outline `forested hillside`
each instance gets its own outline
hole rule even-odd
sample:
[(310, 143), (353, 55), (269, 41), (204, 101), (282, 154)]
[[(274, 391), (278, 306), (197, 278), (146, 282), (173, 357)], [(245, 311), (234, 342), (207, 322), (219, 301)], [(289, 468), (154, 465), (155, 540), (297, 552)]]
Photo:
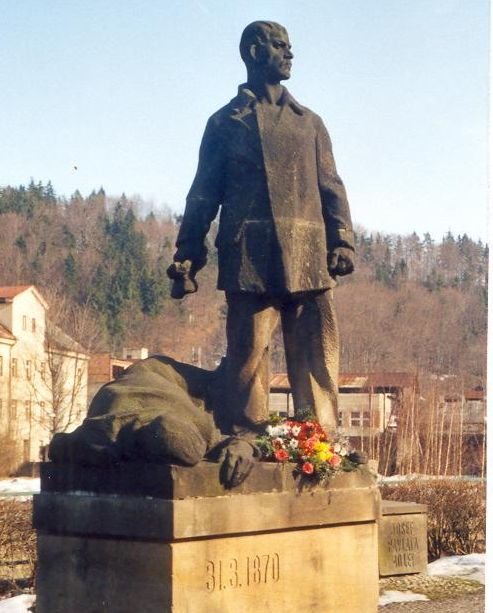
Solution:
[[(78, 192), (68, 199), (57, 197), (52, 185), (31, 182), (28, 186), (0, 188), (0, 285), (36, 284), (51, 304), (51, 317), (91, 351), (104, 350), (118, 351), (123, 347), (147, 346), (151, 352), (162, 352), (212, 368), (224, 351), (224, 323), (225, 307), (222, 293), (215, 291), (217, 265), (214, 248), (210, 249), (208, 266), (199, 275), (199, 293), (179, 302), (170, 299), (166, 268), (172, 260), (173, 247), (180, 220), (168, 211), (142, 215), (142, 203), (122, 197), (117, 199), (107, 197), (103, 189), (84, 198)], [(343, 370), (410, 370), (431, 374), (461, 374), (474, 384), (482, 384), (485, 378), (488, 247), (464, 235), (455, 237), (450, 234), (435, 242), (430, 236), (370, 234), (361, 228), (356, 228), (357, 257), (355, 274), (342, 280), (335, 293), (342, 339), (341, 364)], [(273, 348), (275, 371), (284, 369), (279, 335)]]

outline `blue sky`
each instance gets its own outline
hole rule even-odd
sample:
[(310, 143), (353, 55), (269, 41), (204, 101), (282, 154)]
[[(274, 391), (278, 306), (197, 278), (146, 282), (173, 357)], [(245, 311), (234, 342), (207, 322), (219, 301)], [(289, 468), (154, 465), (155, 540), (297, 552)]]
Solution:
[(242, 4), (213, 0), (19, 0), (3, 2), (0, 13), (0, 114), (2, 122), (0, 145), (0, 185), (51, 180), (58, 193), (67, 196), (78, 189), (85, 195), (103, 185), (108, 195), (138, 194), (158, 210), (166, 203), (173, 211), (181, 211), (196, 168), (198, 148), (207, 117), (232, 98), (246, 75), (237, 50), (242, 28), (254, 19), (272, 19), (288, 27), (295, 56), (289, 89), (298, 100), (322, 116), (331, 133), (338, 168), (348, 190), (354, 222), (368, 229), (393, 233), (430, 232), (437, 241), (448, 231), (487, 240), (487, 142), (489, 11), (488, 0), (250, 0)]

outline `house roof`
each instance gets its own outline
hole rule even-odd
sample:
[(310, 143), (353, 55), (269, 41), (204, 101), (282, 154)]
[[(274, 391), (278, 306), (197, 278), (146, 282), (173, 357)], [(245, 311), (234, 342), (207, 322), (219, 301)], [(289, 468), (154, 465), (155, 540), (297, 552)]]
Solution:
[(0, 323), (0, 338), (2, 338), (12, 340), (16, 340), (15, 336), (10, 332), (10, 330)]
[[(339, 387), (363, 389), (380, 388), (384, 387), (391, 388), (405, 388), (412, 387), (415, 383), (416, 379), (414, 375), (404, 372), (376, 372), (367, 374), (355, 373), (341, 373), (339, 376)], [(270, 387), (272, 391), (287, 392), (291, 389), (286, 372), (272, 375), (270, 382)]]
[(416, 382), (416, 376), (407, 372), (374, 372), (365, 374), (359, 373), (341, 373), (339, 377), (339, 387), (346, 387), (362, 388), (366, 389), (378, 387), (391, 387), (400, 388), (413, 387)]
[[(466, 401), (472, 401), (476, 400), (481, 401), (485, 400), (485, 390), (464, 390), (463, 396)], [(454, 394), (449, 394), (444, 397), (445, 402), (453, 403), (454, 402), (461, 402), (462, 398), (461, 393), (456, 393)]]
[(20, 285), (18, 286), (0, 286), (0, 299), (2, 298), (7, 299), (11, 299), (30, 288), (34, 286), (30, 285)]
[(49, 336), (50, 336), (49, 344), (51, 345), (51, 349), (63, 352), (72, 352), (81, 354), (81, 357), (88, 355), (88, 351), (79, 343), (73, 339), (57, 326), (52, 324), (51, 323)]
[(19, 285), (17, 286), (0, 286), (0, 302), (11, 302), (15, 297), (28, 290), (32, 289), (38, 299), (47, 310), (48, 305), (43, 297), (34, 285)]
[(286, 373), (278, 373), (271, 376), (270, 382), (270, 386), (271, 390), (275, 389), (279, 390), (288, 391), (290, 390), (290, 386), (287, 375)]

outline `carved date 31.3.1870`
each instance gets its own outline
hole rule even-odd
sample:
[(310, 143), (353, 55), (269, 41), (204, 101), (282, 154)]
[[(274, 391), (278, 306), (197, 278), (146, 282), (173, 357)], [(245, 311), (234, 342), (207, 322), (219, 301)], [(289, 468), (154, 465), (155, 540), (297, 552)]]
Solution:
[(262, 584), (277, 583), (280, 578), (280, 558), (278, 553), (270, 553), (258, 555), (248, 556), (241, 558), (232, 558), (225, 560), (208, 560), (206, 566), (206, 587), (207, 591), (212, 592), (230, 589), (244, 588)]

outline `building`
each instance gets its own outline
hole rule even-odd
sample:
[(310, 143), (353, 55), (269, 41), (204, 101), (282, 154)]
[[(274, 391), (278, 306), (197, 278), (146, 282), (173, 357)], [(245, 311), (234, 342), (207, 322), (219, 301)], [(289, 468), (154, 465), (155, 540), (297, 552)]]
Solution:
[[(417, 381), (415, 376), (408, 373), (398, 372), (382, 372), (369, 374), (353, 373), (342, 373), (339, 377), (339, 401), (338, 426), (342, 434), (350, 437), (373, 436), (383, 432), (387, 429), (396, 427), (399, 409), (407, 396), (412, 395), (417, 386)], [(283, 416), (294, 415), (291, 391), (286, 373), (281, 373), (272, 376), (270, 386), (270, 410)]]
[(118, 378), (131, 365), (137, 361), (148, 358), (148, 352), (147, 348), (132, 349), (124, 348), (122, 352), (122, 357), (116, 357), (109, 353), (100, 353), (92, 354), (89, 361), (88, 380), (88, 406), (99, 389), (107, 383)]
[(5, 463), (12, 469), (24, 463), (39, 461), (44, 455), (44, 450), (55, 432), (70, 431), (80, 424), (87, 410), (87, 378), (89, 357), (81, 346), (63, 332), (47, 318), (48, 304), (38, 290), (33, 285), (0, 287), (0, 447), (8, 448), (8, 455), (0, 455), (0, 470), (6, 471)]
[(339, 407), (338, 424), (345, 435), (350, 437), (373, 436), (383, 433), (388, 429), (396, 429), (400, 409), (406, 401), (411, 399), (418, 386), (416, 376), (405, 372), (375, 372), (366, 374), (356, 373), (342, 373), (339, 378)]
[(484, 389), (480, 388), (472, 390), (466, 390), (461, 394), (450, 394), (444, 396), (440, 403), (440, 408), (444, 415), (444, 424), (446, 429), (460, 428), (464, 435), (482, 435), (485, 433), (486, 417), (486, 401)]

